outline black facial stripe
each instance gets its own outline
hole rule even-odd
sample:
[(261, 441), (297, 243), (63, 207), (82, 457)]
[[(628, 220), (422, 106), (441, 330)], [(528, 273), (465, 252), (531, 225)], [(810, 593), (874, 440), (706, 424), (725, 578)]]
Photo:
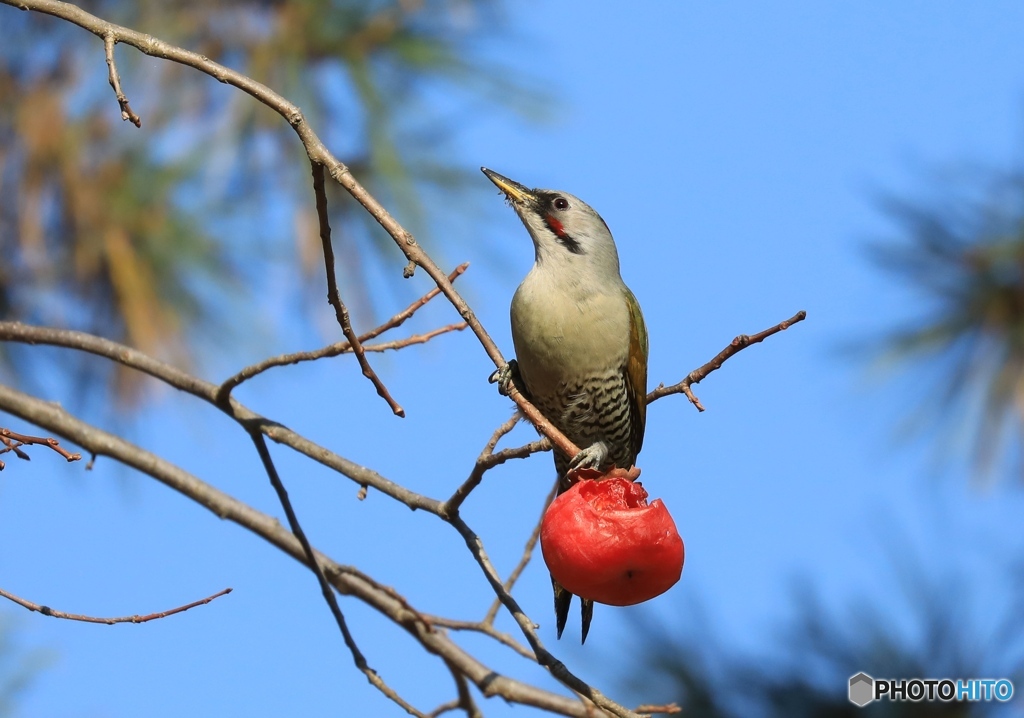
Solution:
[(564, 235), (558, 238), (559, 243), (563, 245), (568, 251), (574, 254), (581, 255), (585, 253), (580, 243), (568, 235)]
[(580, 243), (564, 231), (564, 229), (553, 226), (547, 215), (543, 215), (545, 223), (549, 230), (554, 234), (557, 241), (570, 252), (579, 255), (585, 254)]

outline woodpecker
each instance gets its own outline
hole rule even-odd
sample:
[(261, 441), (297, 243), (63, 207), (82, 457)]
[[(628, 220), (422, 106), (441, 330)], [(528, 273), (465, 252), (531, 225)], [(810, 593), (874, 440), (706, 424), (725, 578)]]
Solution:
[[(646, 412), (648, 338), (639, 303), (620, 277), (619, 259), (612, 234), (601, 216), (585, 202), (566, 192), (529, 188), (486, 168), (481, 170), (502, 192), (531, 235), (535, 250), (535, 263), (514, 294), (509, 315), (516, 358), (491, 378), (505, 393), (510, 382), (520, 389), (545, 417), (582, 450), (573, 458), (553, 450), (560, 493), (569, 488), (568, 471), (579, 468), (631, 468), (643, 443)], [(573, 596), (552, 578), (558, 638), (562, 635)], [(582, 642), (586, 641), (593, 613), (593, 601), (582, 599)]]

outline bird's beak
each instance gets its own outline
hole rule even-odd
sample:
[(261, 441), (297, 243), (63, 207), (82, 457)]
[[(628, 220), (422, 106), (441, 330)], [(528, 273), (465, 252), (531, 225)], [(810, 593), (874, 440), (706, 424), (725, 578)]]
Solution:
[(485, 167), (481, 167), (482, 172), (503, 192), (508, 200), (514, 205), (520, 205), (534, 201), (536, 197), (533, 191), (521, 184), (503, 176)]

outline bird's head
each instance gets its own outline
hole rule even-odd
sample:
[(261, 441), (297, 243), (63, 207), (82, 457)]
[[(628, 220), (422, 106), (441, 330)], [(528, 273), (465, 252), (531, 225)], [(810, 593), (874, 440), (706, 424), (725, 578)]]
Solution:
[(481, 168), (483, 172), (503, 193), (526, 227), (534, 242), (537, 264), (573, 268), (578, 272), (589, 271), (619, 277), (619, 264), (617, 252), (611, 233), (601, 216), (582, 200), (565, 192), (543, 189), (530, 189), (487, 168)]

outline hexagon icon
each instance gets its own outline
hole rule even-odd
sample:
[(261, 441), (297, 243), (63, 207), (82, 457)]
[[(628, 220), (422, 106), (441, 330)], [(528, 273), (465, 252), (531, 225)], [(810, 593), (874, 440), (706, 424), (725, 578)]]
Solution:
[(865, 673), (861, 672), (849, 678), (849, 700), (859, 707), (863, 707), (873, 700), (873, 678)]

